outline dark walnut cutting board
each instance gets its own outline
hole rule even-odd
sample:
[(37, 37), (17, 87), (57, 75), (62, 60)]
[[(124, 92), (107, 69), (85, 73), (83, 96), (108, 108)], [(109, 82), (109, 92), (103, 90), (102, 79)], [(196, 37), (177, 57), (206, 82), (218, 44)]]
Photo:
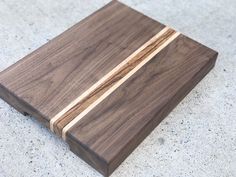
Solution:
[(116, 1), (113, 1), (107, 5), (69, 29), (43, 46), (0, 73), (0, 97), (25, 115), (31, 115), (36, 118), (68, 143), (72, 151), (83, 159), (105, 176), (109, 176), (119, 165), (165, 117), (213, 67), (217, 56), (217, 52), (142, 14)]

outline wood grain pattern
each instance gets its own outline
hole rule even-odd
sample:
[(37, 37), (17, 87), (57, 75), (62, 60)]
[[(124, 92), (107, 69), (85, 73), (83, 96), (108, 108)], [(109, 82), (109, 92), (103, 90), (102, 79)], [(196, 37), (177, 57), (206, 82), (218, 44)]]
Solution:
[(105, 176), (109, 176), (119, 165), (135, 148), (146, 137), (213, 67), (217, 56), (217, 52), (134, 10), (117, 1), (113, 1), (24, 58), (0, 73), (0, 97), (25, 115), (31, 115), (64, 139), (69, 145), (71, 150)]
[(35, 109), (38, 115), (35, 117), (42, 117), (46, 126), (49, 127), (49, 121), (63, 110), (68, 105), (75, 100), (116, 66), (164, 28), (163, 25), (139, 13), (116, 1), (112, 1), (108, 5), (74, 26), (39, 49), (29, 55), (1, 73), (0, 80), (1, 85), (5, 87), (11, 93), (17, 96), (17, 99), (21, 100), (29, 104), (31, 110)]

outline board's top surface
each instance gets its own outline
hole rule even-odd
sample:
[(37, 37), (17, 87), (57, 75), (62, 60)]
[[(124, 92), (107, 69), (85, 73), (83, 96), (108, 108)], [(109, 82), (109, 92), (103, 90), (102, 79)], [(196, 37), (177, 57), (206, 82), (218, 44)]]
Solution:
[(113, 1), (107, 5), (46, 44), (7, 69), (0, 74), (0, 96), (8, 102), (20, 110), (27, 111), (38, 118), (42, 118), (47, 126), (58, 135), (68, 142), (72, 150), (80, 155), (104, 174), (110, 174), (120, 163), (145, 137), (209, 71), (214, 65), (217, 54), (218, 53), (166, 26), (147, 17), (116, 1)]

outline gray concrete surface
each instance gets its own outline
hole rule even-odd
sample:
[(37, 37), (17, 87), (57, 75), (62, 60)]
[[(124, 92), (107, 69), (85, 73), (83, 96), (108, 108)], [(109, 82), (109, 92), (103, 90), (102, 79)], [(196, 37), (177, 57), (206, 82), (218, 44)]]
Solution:
[[(236, 177), (236, 171), (236, 51), (236, 0), (184, 0), (180, 1), (174, 0), (122, 0), (127, 4), (153, 18), (171, 26), (206, 45), (218, 50), (220, 54), (215, 68), (181, 103), (126, 160), (111, 176), (115, 177), (196, 177)], [(91, 177), (102, 176), (94, 170), (71, 152), (63, 141), (58, 138), (32, 118), (23, 116), (0, 99), (0, 177), (43, 177), (47, 176), (68, 177)], [(96, 0), (90, 1), (76, 0), (0, 0), (0, 70), (4, 69), (34, 50), (105, 4), (109, 0)]]

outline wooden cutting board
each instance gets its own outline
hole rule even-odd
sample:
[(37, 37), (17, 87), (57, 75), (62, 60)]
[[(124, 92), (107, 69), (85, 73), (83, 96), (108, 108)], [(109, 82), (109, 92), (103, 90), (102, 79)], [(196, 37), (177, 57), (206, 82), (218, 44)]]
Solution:
[(112, 1), (104, 7), (72, 27), (60, 35), (0, 73), (0, 97), (25, 115), (31, 115), (36, 118), (68, 143), (72, 151), (83, 159), (105, 176), (109, 176), (119, 165), (160, 122), (213, 67), (217, 56), (217, 52), (142, 14), (116, 1)]

